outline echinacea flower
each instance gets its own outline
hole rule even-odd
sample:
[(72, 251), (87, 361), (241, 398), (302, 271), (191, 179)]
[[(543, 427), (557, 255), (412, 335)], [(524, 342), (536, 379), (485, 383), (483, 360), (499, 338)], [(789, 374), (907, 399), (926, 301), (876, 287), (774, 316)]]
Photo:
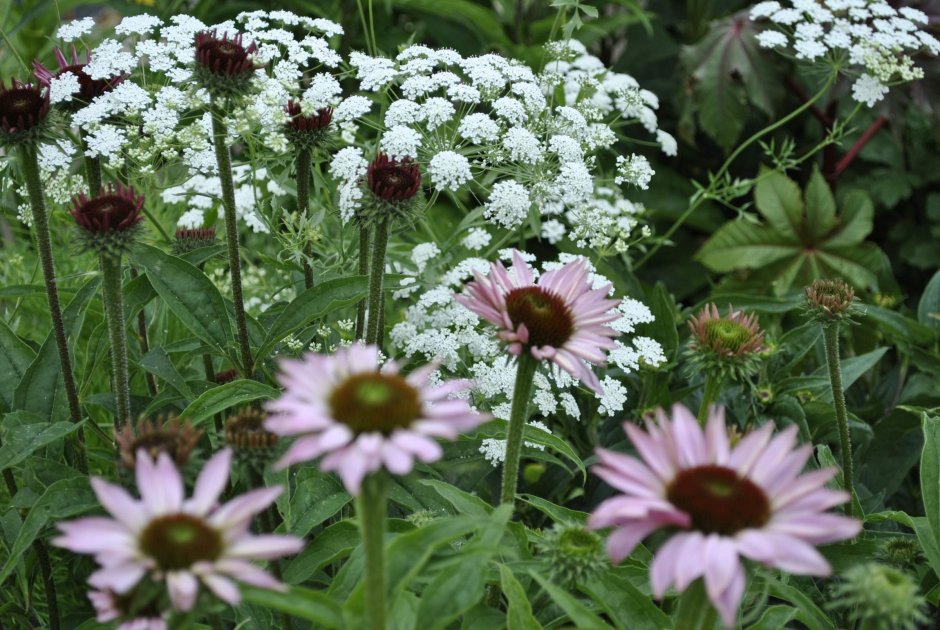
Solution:
[(760, 355), (765, 349), (764, 342), (764, 333), (760, 328), (757, 316), (733, 309), (729, 304), (727, 315), (722, 316), (715, 304), (708, 304), (696, 315), (689, 319), (688, 324), (691, 334), (687, 355), (693, 371), (713, 371), (723, 375), (727, 374), (738, 380), (754, 372), (757, 368)]
[(72, 94), (72, 98), (64, 102), (70, 107), (75, 108), (89, 103), (95, 98), (111, 90), (124, 81), (126, 75), (120, 75), (105, 79), (93, 79), (85, 72), (85, 68), (91, 61), (90, 53), (86, 53), (84, 61), (80, 60), (76, 47), (71, 45), (71, 59), (68, 59), (63, 51), (57, 48), (54, 52), (59, 71), (54, 71), (47, 68), (38, 60), (33, 60), (34, 74), (41, 85), (51, 89), (52, 82), (66, 74), (72, 74), (78, 82), (78, 90)]
[(309, 133), (320, 132), (329, 126), (332, 121), (333, 113), (333, 107), (327, 107), (320, 109), (314, 113), (309, 115), (302, 112), (300, 102), (290, 99), (284, 109), (288, 117), (287, 126), (289, 130), (297, 132), (305, 132)]
[(97, 477), (90, 480), (99, 500), (112, 517), (89, 517), (57, 524), (62, 534), (53, 543), (76, 553), (92, 555), (101, 566), (87, 581), (96, 589), (112, 591), (119, 596), (128, 593), (146, 576), (158, 583), (165, 580), (172, 607), (187, 612), (194, 605), (201, 582), (220, 599), (234, 605), (240, 601), (240, 593), (233, 579), (263, 588), (278, 589), (283, 586), (265, 571), (251, 564), (249, 560), (268, 560), (299, 552), (304, 541), (289, 535), (253, 535), (249, 529), (252, 517), (266, 509), (282, 491), (280, 487), (262, 488), (243, 494), (220, 506), (218, 500), (228, 481), (232, 454), (227, 448), (208, 461), (197, 479), (192, 497), (185, 499), (182, 477), (169, 456), (162, 452), (154, 463), (143, 450), (136, 457), (136, 481), (142, 500), (136, 500), (124, 489)]
[(383, 468), (396, 475), (404, 475), (412, 470), (415, 459), (428, 464), (442, 457), (442, 450), (435, 438), (452, 440), (488, 420), (487, 416), (472, 411), (465, 400), (450, 398), (452, 394), (468, 389), (469, 381), (453, 379), (434, 386), (429, 379), (436, 368), (432, 363), (403, 376), (396, 361), (388, 361), (380, 367), (378, 347), (357, 344), (338, 349), (334, 355), (309, 353), (301, 359), (282, 361), (279, 381), (285, 388), (284, 395), (266, 405), (272, 415), (264, 425), (268, 430), (281, 436), (300, 436), (278, 462), (276, 468), (321, 457), (320, 468), (325, 471), (336, 471), (351, 494), (358, 494), (364, 477)]
[(211, 246), (216, 243), (216, 232), (215, 228), (207, 227), (209, 228), (176, 228), (173, 246), (173, 253), (180, 255), (198, 249)]
[(606, 351), (616, 347), (613, 338), (620, 334), (609, 325), (620, 317), (613, 310), (618, 302), (609, 298), (610, 284), (595, 289), (590, 285), (588, 265), (582, 260), (571, 262), (558, 269), (543, 273), (536, 281), (530, 268), (518, 251), (513, 251), (513, 266), (508, 271), (500, 261), (493, 264), (487, 277), (475, 271), (475, 280), (467, 284), (467, 294), (454, 296), (459, 303), (500, 328), (499, 337), (508, 343), (511, 354), (528, 353), (537, 360), (550, 360), (596, 392), (603, 394), (599, 379), (587, 364), (603, 365), (606, 360)]
[(14, 144), (21, 141), (36, 140), (37, 130), (46, 119), (50, 109), (49, 91), (41, 86), (21, 82), (12, 78), (10, 88), (0, 81), (0, 132), (0, 136), (7, 143)]
[(85, 246), (100, 253), (115, 255), (125, 252), (133, 242), (143, 218), (142, 209), (145, 197), (136, 193), (134, 189), (117, 184), (101, 188), (96, 195), (90, 197), (82, 193), (72, 198), (71, 215), (80, 229), (79, 232)]
[(368, 187), (376, 197), (386, 202), (392, 202), (396, 203), (405, 202), (413, 198), (421, 187), (421, 172), (419, 167), (410, 157), (399, 160), (392, 158), (381, 152), (369, 165), (367, 169), (367, 179)]
[(731, 446), (722, 410), (713, 408), (704, 431), (686, 407), (675, 405), (671, 421), (660, 408), (645, 432), (629, 422), (623, 425), (641, 459), (597, 448), (598, 462), (591, 471), (623, 494), (604, 500), (587, 521), (591, 529), (614, 528), (606, 545), (614, 563), (625, 559), (642, 539), (658, 529), (677, 528), (655, 555), (650, 571), (653, 594), (660, 599), (671, 585), (681, 592), (702, 576), (706, 591), (727, 626), (732, 626), (746, 585), (741, 556), (795, 574), (828, 576), (832, 569), (814, 546), (855, 537), (861, 529), (860, 521), (825, 511), (850, 499), (848, 493), (829, 489), (825, 485), (838, 471), (832, 467), (800, 474), (812, 452), (812, 445), (795, 446), (797, 427), (792, 425), (774, 437), (774, 424), (769, 422)]
[(821, 323), (826, 324), (849, 320), (856, 310), (854, 289), (842, 280), (835, 280), (817, 279), (809, 286), (804, 288), (804, 305), (810, 314)]
[(195, 37), (195, 44), (196, 50), (195, 57), (197, 65), (216, 75), (235, 75), (247, 73), (254, 70), (254, 62), (251, 57), (258, 49), (256, 44), (252, 43), (247, 46), (243, 45), (243, 36), (238, 34), (230, 38), (228, 34), (223, 32), (221, 36), (214, 30), (198, 32)]
[(176, 415), (165, 419), (161, 416), (154, 419), (141, 418), (133, 428), (130, 423), (124, 425), (121, 430), (115, 432), (115, 440), (119, 447), (120, 464), (131, 470), (136, 468), (137, 455), (142, 449), (152, 459), (157, 459), (160, 453), (167, 453), (178, 467), (184, 467), (204, 431), (195, 429), (190, 421), (182, 422)]

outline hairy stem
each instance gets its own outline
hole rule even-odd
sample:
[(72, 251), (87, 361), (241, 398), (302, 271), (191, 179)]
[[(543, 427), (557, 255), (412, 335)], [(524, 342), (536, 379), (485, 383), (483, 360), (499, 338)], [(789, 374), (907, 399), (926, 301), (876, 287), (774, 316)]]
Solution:
[[(213, 366), (212, 359), (209, 354), (203, 354), (203, 363), (206, 380), (211, 383), (215, 383), (215, 372)], [(220, 412), (213, 415), (214, 421), (214, 425), (219, 436), (223, 435), (224, 428), (222, 415)]]
[(724, 378), (719, 372), (710, 370), (706, 374), (702, 399), (697, 418), (701, 425), (705, 425), (708, 417), (709, 408), (718, 398), (721, 392), (724, 382)]
[(371, 630), (386, 630), (386, 598), (384, 556), (384, 542), (386, 511), (386, 502), (384, 478), (379, 473), (367, 476), (363, 481), (357, 504), (357, 510), (366, 566), (366, 599), (368, 627)]
[(227, 247), (228, 251), (237, 334), (242, 358), (242, 373), (245, 378), (251, 378), (254, 368), (249, 339), (244, 304), (242, 285), (239, 241), (230, 150), (225, 142), (226, 130), (223, 118), (223, 112), (214, 96), (211, 105), (211, 111), (214, 145), (223, 196)]
[[(149, 352), (149, 339), (147, 327), (147, 319), (143, 308), (138, 312), (137, 321), (138, 335), (141, 357)], [(152, 373), (145, 371), (145, 378), (150, 396), (155, 397), (158, 393), (156, 380)], [(130, 266), (130, 274), (132, 280), (138, 277), (137, 269), (133, 266)]]
[(102, 288), (104, 308), (111, 347), (112, 365), (116, 411), (114, 418), (115, 429), (119, 430), (125, 422), (131, 421), (131, 417), (127, 347), (124, 323), (124, 310), (122, 290), (122, 266), (120, 257), (101, 254), (99, 260), (102, 276)]
[[(57, 287), (48, 218), (45, 205), (36, 150), (33, 146), (25, 145), (20, 148), (20, 155), (32, 211), (38, 249), (46, 292), (68, 403), (71, 422), (79, 423), (82, 419), (77, 390), (73, 374)], [(84, 474), (88, 472), (83, 428), (79, 428), (76, 433), (77, 447), (75, 466)]]
[(500, 499), (501, 503), (513, 504), (516, 496), (517, 481), (520, 463), (523, 432), (528, 418), (528, 406), (535, 374), (539, 362), (527, 352), (523, 351), (517, 358), (517, 370), (514, 387), (507, 439)]
[[(360, 224), (359, 231), (358, 274), (362, 276), (368, 274), (369, 270), (369, 256), (370, 236), (368, 227)], [(357, 309), (355, 336), (356, 340), (361, 340), (365, 334), (365, 327), (366, 301), (364, 300), (358, 304)]]
[[(273, 534), (276, 528), (277, 512), (276, 504), (272, 504), (259, 514), (262, 531), (266, 534)], [(248, 464), (250, 481), (253, 487), (257, 489), (266, 487), (262, 472), (252, 463)], [(275, 577), (279, 582), (283, 582), (283, 578), (280, 559), (274, 558), (269, 561), (271, 570)], [(291, 618), (287, 613), (280, 612), (281, 624), (282, 630), (292, 630), (293, 625)]]
[(371, 268), (369, 276), (368, 311), (368, 322), (365, 340), (367, 344), (374, 344), (378, 342), (382, 307), (382, 293), (386, 251), (389, 235), (389, 226), (388, 221), (382, 220), (375, 227), (375, 232), (373, 238), (371, 257)]
[[(839, 434), (843, 474), (843, 487), (850, 495), (854, 497), (853, 488), (853, 458), (846, 406), (842, 381), (838, 335), (839, 325), (836, 321), (823, 327), (825, 351)], [(850, 516), (854, 514), (854, 501), (850, 500), (847, 508)]]
[[(311, 150), (307, 148), (301, 148), (297, 150), (296, 159), (297, 189), (297, 200), (298, 212), (305, 217), (309, 214), (311, 163)], [(305, 241), (303, 252), (304, 256), (303, 265), (305, 288), (309, 289), (313, 287), (314, 277), (310, 260), (312, 256), (312, 243)]]

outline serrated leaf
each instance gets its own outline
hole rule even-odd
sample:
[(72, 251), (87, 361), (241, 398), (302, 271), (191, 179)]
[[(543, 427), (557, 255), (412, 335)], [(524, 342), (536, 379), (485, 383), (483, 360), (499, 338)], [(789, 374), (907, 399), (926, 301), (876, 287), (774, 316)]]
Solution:
[(777, 233), (784, 235), (791, 239), (799, 239), (799, 226), (803, 220), (804, 206), (800, 188), (796, 183), (784, 174), (778, 172), (774, 172), (760, 178), (754, 189), (755, 204), (758, 211), (767, 221)]
[(724, 224), (704, 245), (694, 257), (712, 271), (724, 273), (743, 268), (756, 269), (800, 254), (800, 247), (791, 240), (778, 233), (768, 226), (754, 224), (746, 220), (740, 219)]
[(824, 237), (837, 223), (835, 201), (828, 184), (818, 167), (815, 167), (805, 190), (805, 200), (806, 222), (811, 234), (818, 239)]
[(267, 400), (275, 398), (280, 394), (279, 390), (253, 380), (245, 379), (240, 379), (215, 387), (204, 392), (184, 409), (179, 415), (182, 420), (191, 420), (193, 424), (197, 425), (213, 415), (247, 402), (258, 400)]

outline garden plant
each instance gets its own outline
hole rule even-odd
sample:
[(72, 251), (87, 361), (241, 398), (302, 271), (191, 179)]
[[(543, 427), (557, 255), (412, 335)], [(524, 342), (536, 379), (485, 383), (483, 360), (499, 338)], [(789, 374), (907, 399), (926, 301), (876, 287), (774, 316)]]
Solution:
[(20, 629), (332, 629), (909, 630), (940, 627), (940, 3), (933, 0), (351, 0), (175, 1), (3, 0), (0, 11), (0, 627)]

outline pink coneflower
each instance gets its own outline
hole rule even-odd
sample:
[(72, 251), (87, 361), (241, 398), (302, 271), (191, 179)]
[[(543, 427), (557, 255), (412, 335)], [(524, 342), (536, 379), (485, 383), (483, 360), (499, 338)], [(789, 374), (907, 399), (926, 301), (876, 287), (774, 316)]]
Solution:
[(169, 456), (163, 452), (154, 463), (142, 449), (136, 457), (136, 477), (141, 500), (134, 500), (123, 488), (92, 476), (92, 486), (99, 500), (112, 517), (90, 517), (58, 524), (62, 535), (52, 543), (77, 553), (93, 555), (101, 567), (87, 580), (96, 589), (126, 595), (147, 575), (154, 581), (166, 581), (170, 600), (175, 610), (186, 611), (191, 609), (198, 593), (200, 581), (222, 600), (234, 605), (240, 601), (240, 593), (232, 578), (263, 588), (281, 589), (280, 583), (248, 560), (268, 560), (298, 552), (303, 546), (302, 540), (288, 535), (253, 535), (249, 530), (252, 517), (267, 508), (281, 492), (281, 487), (255, 489), (220, 506), (217, 500), (228, 482), (232, 452), (226, 448), (208, 461), (196, 481), (193, 496), (185, 500), (183, 480)]
[(513, 266), (508, 270), (499, 262), (494, 263), (487, 278), (475, 272), (475, 281), (468, 283), (466, 295), (456, 295), (456, 301), (501, 329), (498, 336), (509, 344), (509, 352), (518, 355), (528, 351), (536, 360), (552, 361), (598, 393), (603, 393), (599, 380), (585, 362), (601, 366), (606, 360), (606, 351), (614, 347), (613, 338), (620, 334), (608, 325), (619, 317), (613, 310), (618, 302), (608, 298), (611, 284), (593, 290), (588, 277), (589, 269), (583, 260), (571, 262), (556, 270), (545, 272), (535, 282), (532, 270), (517, 251), (513, 251)]
[(279, 379), (286, 393), (266, 406), (273, 415), (265, 423), (266, 429), (283, 436), (301, 436), (277, 463), (278, 468), (324, 456), (319, 467), (326, 471), (336, 471), (351, 494), (358, 494), (363, 477), (384, 468), (395, 475), (408, 474), (417, 460), (427, 463), (440, 459), (442, 450), (435, 438), (454, 439), (462, 432), (475, 428), (489, 418), (471, 410), (466, 401), (448, 397), (469, 387), (469, 381), (453, 380), (434, 386), (429, 379), (437, 366), (427, 365), (407, 375), (400, 374), (398, 364), (389, 360), (380, 369), (378, 347), (357, 345), (338, 349), (333, 356), (309, 353), (303, 359), (282, 361)]
[(34, 73), (41, 85), (49, 87), (53, 79), (61, 77), (64, 73), (71, 73), (79, 80), (79, 90), (70, 101), (72, 105), (88, 103), (98, 96), (111, 90), (124, 81), (127, 75), (121, 75), (105, 79), (93, 79), (85, 72), (85, 68), (91, 60), (90, 53), (86, 53), (84, 62), (80, 59), (76, 47), (71, 45), (71, 59), (68, 59), (63, 51), (57, 48), (54, 52), (59, 70), (55, 71), (46, 68), (38, 59), (33, 61)]
[(591, 470), (623, 494), (604, 501), (588, 519), (591, 529), (615, 527), (607, 542), (608, 551), (615, 563), (625, 559), (642, 539), (659, 528), (675, 527), (683, 531), (673, 534), (657, 552), (650, 569), (653, 594), (660, 599), (671, 584), (680, 592), (702, 576), (706, 591), (727, 626), (733, 625), (745, 585), (745, 574), (739, 560), (741, 556), (791, 573), (821, 576), (830, 575), (830, 566), (814, 546), (854, 537), (861, 529), (860, 521), (824, 511), (849, 500), (849, 494), (824, 487), (837, 471), (831, 468), (800, 474), (812, 452), (811, 444), (795, 448), (797, 428), (792, 425), (774, 437), (772, 422), (745, 436), (732, 449), (722, 411), (713, 409), (704, 432), (688, 409), (676, 404), (670, 421), (662, 410), (657, 411), (657, 421), (648, 423), (646, 432), (627, 422), (623, 427), (643, 460), (597, 448), (598, 463)]

